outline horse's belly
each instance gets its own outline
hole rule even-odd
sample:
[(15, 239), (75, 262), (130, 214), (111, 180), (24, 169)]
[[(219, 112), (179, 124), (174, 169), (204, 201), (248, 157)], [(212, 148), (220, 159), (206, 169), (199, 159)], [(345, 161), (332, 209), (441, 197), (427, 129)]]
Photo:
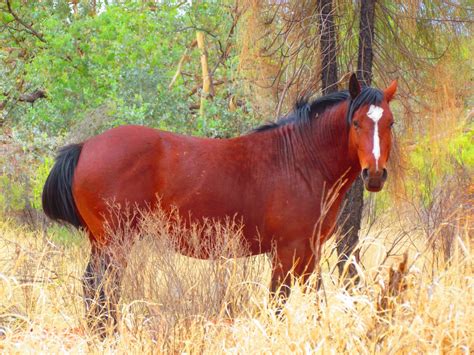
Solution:
[(206, 259), (221, 256), (249, 256), (269, 252), (271, 248), (271, 243), (263, 241), (259, 233), (259, 221), (261, 221), (253, 210), (247, 209), (236, 200), (234, 204), (230, 198), (220, 200), (217, 196), (208, 196), (204, 197), (196, 197), (184, 200), (180, 199), (175, 200), (163, 198), (160, 206), (169, 213), (178, 213), (182, 224), (186, 229), (180, 239), (180, 253), (189, 256)]

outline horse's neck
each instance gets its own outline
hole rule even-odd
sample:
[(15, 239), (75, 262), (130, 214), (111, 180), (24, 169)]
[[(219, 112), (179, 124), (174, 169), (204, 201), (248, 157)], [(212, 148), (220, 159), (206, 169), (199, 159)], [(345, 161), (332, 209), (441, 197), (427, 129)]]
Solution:
[(323, 176), (327, 183), (333, 184), (341, 178), (348, 179), (350, 184), (355, 178), (359, 169), (357, 158), (354, 153), (352, 157), (349, 153), (348, 133), (346, 119), (347, 103), (343, 103), (328, 110), (319, 117), (313, 118), (311, 123), (292, 124), (285, 126), (279, 128), (277, 149), (282, 156), (282, 160), (285, 164), (289, 164), (289, 170), (295, 169), (306, 174), (309, 180), (313, 176)]

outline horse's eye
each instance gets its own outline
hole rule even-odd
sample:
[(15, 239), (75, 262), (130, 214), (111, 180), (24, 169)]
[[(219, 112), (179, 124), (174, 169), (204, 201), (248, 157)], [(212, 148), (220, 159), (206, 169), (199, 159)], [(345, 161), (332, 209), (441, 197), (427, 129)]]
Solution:
[(355, 128), (359, 128), (360, 126), (358, 121), (354, 120), (353, 123), (353, 124)]

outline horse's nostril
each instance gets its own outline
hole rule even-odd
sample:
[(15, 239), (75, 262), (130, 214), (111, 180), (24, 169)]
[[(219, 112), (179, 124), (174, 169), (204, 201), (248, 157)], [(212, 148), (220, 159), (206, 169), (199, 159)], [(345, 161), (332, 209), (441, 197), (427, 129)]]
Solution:
[(369, 171), (368, 168), (364, 168), (362, 171), (361, 176), (362, 174), (362, 179), (364, 180), (368, 179), (369, 175)]
[(387, 179), (388, 175), (387, 169), (383, 168), (382, 175), (382, 180), (385, 181)]

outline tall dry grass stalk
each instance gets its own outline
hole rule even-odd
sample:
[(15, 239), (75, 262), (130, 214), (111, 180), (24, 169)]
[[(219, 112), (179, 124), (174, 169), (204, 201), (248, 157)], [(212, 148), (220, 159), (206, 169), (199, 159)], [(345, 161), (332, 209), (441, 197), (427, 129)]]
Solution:
[[(318, 278), (314, 275), (306, 286), (294, 283), (289, 301), (283, 306), (283, 317), (277, 316), (276, 305), (269, 301), (268, 287), (270, 272), (268, 260), (265, 256), (250, 258), (233, 258), (244, 251), (240, 242), (240, 225), (230, 220), (222, 224), (209, 223), (202, 226), (205, 235), (216, 238), (206, 249), (215, 257), (210, 262), (181, 256), (174, 252), (177, 240), (169, 236), (180, 234), (164, 217), (155, 215), (144, 218), (140, 241), (135, 242), (123, 283), (123, 296), (120, 305), (119, 333), (101, 340), (86, 330), (80, 280), (88, 255), (88, 243), (80, 233), (70, 236), (82, 241), (65, 247), (53, 242), (55, 236), (32, 232), (14, 225), (9, 221), (0, 221), (0, 348), (2, 352), (168, 352), (238, 353), (271, 352), (359, 353), (388, 352), (430, 352), (471, 353), (474, 346), (474, 282), (472, 245), (469, 220), (465, 218), (457, 233), (450, 262), (432, 268), (433, 250), (426, 247), (426, 240), (415, 230), (405, 230), (406, 220), (384, 223), (382, 218), (370, 229), (362, 240), (361, 263), (357, 265), (361, 281), (357, 287), (347, 290), (335, 271), (335, 258), (331, 241), (324, 249), (321, 265), (321, 286), (317, 288)], [(406, 250), (409, 256), (406, 260), (402, 257)], [(196, 231), (190, 230), (190, 239)]]
[[(152, 213), (146, 212), (140, 215), (141, 222), (138, 230), (121, 230), (127, 234), (136, 234), (134, 239), (139, 240), (128, 261), (128, 270), (123, 287), (125, 296), (124, 300), (122, 328), (136, 329), (137, 325), (144, 326), (154, 338), (159, 339), (163, 349), (172, 349), (176, 346), (174, 333), (184, 324), (203, 325), (209, 322), (220, 321), (246, 315), (252, 312), (252, 299), (266, 295), (265, 291), (269, 282), (269, 262), (263, 257), (241, 258), (248, 253), (242, 233), (242, 225), (235, 220), (230, 218), (221, 223), (208, 220), (201, 224), (185, 225), (176, 212), (169, 215), (159, 210)], [(187, 254), (196, 258), (185, 257), (175, 252), (184, 248)]]

